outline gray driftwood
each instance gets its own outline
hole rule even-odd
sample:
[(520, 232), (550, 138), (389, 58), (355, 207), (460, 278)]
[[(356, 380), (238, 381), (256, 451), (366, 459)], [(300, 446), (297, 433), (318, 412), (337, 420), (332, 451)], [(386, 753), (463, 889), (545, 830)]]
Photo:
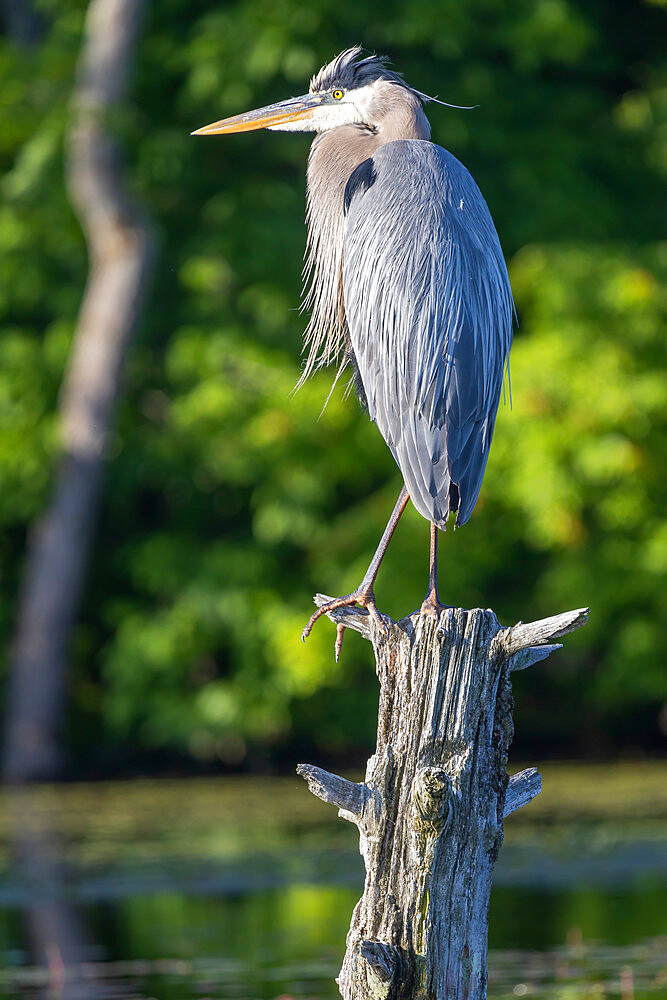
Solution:
[[(355, 783), (305, 763), (297, 768), (314, 794), (338, 807), (340, 816), (357, 824), (366, 871), (364, 893), (353, 913), (344, 963), (337, 983), (345, 1000), (429, 997), (435, 1000), (479, 1000), (486, 996), (488, 911), (493, 869), (503, 840), (503, 819), (538, 795), (542, 780), (534, 767), (507, 778), (507, 754), (513, 736), (511, 672), (539, 661), (561, 646), (550, 641), (586, 623), (587, 609), (504, 629), (490, 610), (445, 609), (438, 618), (416, 614), (395, 623), (386, 618), (388, 636), (379, 635), (365, 611), (346, 607), (330, 614), (332, 620), (358, 631), (373, 643), (380, 686), (377, 747), (367, 766), (365, 782)], [(317, 594), (317, 604), (329, 599)]]

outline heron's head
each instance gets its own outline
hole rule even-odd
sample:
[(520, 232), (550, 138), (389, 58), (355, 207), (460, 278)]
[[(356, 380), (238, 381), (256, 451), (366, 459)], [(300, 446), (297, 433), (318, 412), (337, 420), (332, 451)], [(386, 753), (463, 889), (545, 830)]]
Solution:
[(325, 132), (342, 125), (356, 125), (378, 130), (397, 107), (408, 105), (423, 118), (427, 130), (428, 125), (421, 109), (421, 103), (429, 98), (408, 85), (399, 74), (389, 69), (384, 58), (373, 55), (362, 57), (362, 50), (358, 46), (346, 50), (325, 66), (312, 78), (308, 94), (219, 121), (197, 130), (194, 135), (222, 134), (266, 128), (272, 130)]

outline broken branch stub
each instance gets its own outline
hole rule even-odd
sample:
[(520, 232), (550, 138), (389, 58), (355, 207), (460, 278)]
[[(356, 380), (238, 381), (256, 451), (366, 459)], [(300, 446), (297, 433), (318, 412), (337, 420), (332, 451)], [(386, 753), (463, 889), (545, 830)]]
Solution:
[[(361, 632), (373, 642), (380, 688), (376, 753), (369, 759), (364, 782), (354, 783), (308, 764), (297, 768), (315, 795), (338, 806), (341, 815), (357, 824), (367, 873), (363, 895), (354, 911), (338, 985), (345, 1000), (430, 997), (436, 1000), (481, 1000), (486, 996), (488, 908), (493, 868), (503, 841), (503, 818), (529, 802), (540, 790), (541, 778), (533, 767), (507, 779), (507, 754), (513, 735), (511, 669), (521, 669), (559, 648), (548, 641), (584, 624), (588, 612), (579, 611), (504, 630), (492, 611), (447, 609), (436, 618), (416, 613), (397, 624), (385, 618), (389, 634), (381, 636), (367, 615), (351, 607), (331, 612), (331, 619)], [(328, 600), (318, 594), (316, 604)]]

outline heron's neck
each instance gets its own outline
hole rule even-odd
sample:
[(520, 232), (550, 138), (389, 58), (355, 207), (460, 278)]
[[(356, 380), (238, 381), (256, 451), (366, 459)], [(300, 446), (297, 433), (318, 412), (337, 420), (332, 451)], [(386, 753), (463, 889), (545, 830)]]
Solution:
[(422, 109), (420, 101), (410, 92), (400, 90), (394, 85), (390, 85), (385, 99), (386, 105), (385, 114), (380, 102), (377, 127), (372, 128), (361, 125), (343, 125), (320, 134), (315, 138), (310, 151), (307, 174), (309, 209), (309, 223), (313, 222), (311, 207), (321, 213), (337, 211), (342, 215), (344, 190), (351, 173), (383, 144), (397, 140), (414, 139), (429, 140), (431, 131), (429, 123)]
[(318, 135), (311, 146), (307, 172), (307, 216), (309, 245), (312, 252), (317, 243), (317, 253), (328, 252), (335, 247), (337, 251), (342, 249), (342, 228), (344, 209), (344, 192), (349, 177), (360, 164), (375, 153), (381, 143), (380, 133), (357, 125), (344, 125)]
[(318, 135), (311, 146), (307, 174), (307, 220), (308, 232), (305, 274), (309, 281), (309, 289), (303, 304), (312, 311), (306, 335), (306, 343), (309, 349), (303, 377), (318, 367), (335, 359), (343, 346), (346, 331), (341, 284), (341, 271), (344, 237), (344, 195), (346, 184), (352, 172), (384, 143), (404, 139), (429, 139), (430, 127), (418, 100), (406, 91), (405, 99), (395, 93), (396, 87), (392, 85), (393, 99), (376, 130), (357, 125), (344, 125)]

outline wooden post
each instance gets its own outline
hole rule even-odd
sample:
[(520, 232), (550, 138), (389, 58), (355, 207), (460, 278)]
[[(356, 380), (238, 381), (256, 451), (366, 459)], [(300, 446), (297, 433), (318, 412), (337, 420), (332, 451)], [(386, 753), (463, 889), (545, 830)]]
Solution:
[[(315, 795), (338, 806), (340, 816), (357, 824), (367, 873), (363, 896), (354, 910), (338, 985), (345, 1000), (418, 1000), (482, 1000), (486, 996), (488, 911), (493, 869), (503, 841), (503, 819), (531, 800), (541, 789), (541, 778), (533, 767), (509, 779), (506, 772), (508, 751), (513, 735), (511, 673), (543, 659), (561, 646), (550, 641), (585, 624), (587, 608), (532, 623), (503, 628), (491, 610), (446, 609), (437, 618), (416, 613), (395, 624), (387, 619), (388, 636), (380, 635), (366, 612), (346, 607), (329, 615), (335, 622), (357, 630), (373, 643), (380, 686), (376, 753), (368, 760), (365, 782), (354, 783), (305, 763), (297, 768)], [(317, 594), (317, 604), (329, 599)]]

